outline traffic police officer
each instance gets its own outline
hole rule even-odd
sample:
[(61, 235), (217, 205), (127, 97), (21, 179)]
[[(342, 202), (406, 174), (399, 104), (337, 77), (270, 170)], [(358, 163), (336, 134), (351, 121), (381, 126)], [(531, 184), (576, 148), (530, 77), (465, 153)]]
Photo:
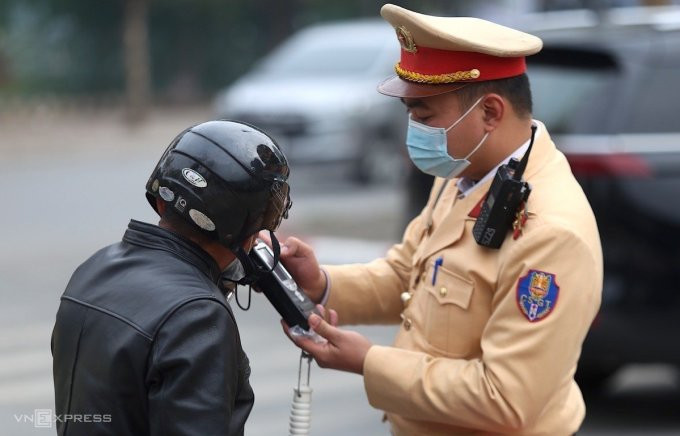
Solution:
[[(557, 150), (544, 125), (531, 117), (531, 100), (524, 58), (542, 49), (540, 38), (480, 19), (426, 16), (389, 4), (380, 13), (395, 28), (401, 47), (401, 58), (395, 68), (397, 75), (378, 85), (381, 93), (401, 98), (410, 112), (407, 142), (410, 157), (422, 171), (437, 176), (425, 209), (408, 225), (401, 243), (392, 247), (385, 257), (364, 265), (323, 266), (320, 270), (310, 247), (293, 237), (285, 241), (281, 259), (314, 300), (326, 304), (327, 321), (313, 315), (309, 324), (329, 342), (321, 344), (295, 336), (291, 339), (314, 356), (321, 366), (363, 374), (369, 404), (385, 411), (394, 435), (440, 435), (490, 433), (533, 435), (574, 434), (584, 420), (585, 404), (574, 377), (582, 343), (600, 304), (603, 266), (600, 241), (594, 215), (563, 154)], [(478, 245), (471, 232), (498, 167), (514, 157), (520, 159), (530, 146), (532, 126), (537, 130), (524, 176), (533, 189), (499, 250)], [(360, 334), (335, 327), (339, 320), (343, 324), (401, 323), (393, 346), (374, 346)]]

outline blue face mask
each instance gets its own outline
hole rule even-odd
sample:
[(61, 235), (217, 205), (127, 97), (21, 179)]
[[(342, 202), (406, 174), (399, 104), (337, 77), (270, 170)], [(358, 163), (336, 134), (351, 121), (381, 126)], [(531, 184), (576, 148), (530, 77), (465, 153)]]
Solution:
[(415, 121), (409, 116), (409, 120), (406, 141), (409, 155), (415, 166), (425, 173), (435, 176), (449, 179), (454, 178), (461, 174), (470, 164), (469, 158), (487, 139), (489, 132), (486, 133), (477, 145), (465, 158), (459, 159), (453, 158), (448, 154), (447, 139), (447, 132), (461, 122), (479, 103), (484, 97), (480, 97), (460, 118), (447, 128), (441, 128), (431, 127)]

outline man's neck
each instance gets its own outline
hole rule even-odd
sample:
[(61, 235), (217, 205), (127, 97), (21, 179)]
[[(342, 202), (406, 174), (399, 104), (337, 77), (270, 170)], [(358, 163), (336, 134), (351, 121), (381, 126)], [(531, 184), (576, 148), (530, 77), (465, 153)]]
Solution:
[(172, 224), (162, 219), (158, 224), (159, 226), (195, 243), (199, 246), (215, 260), (221, 270), (224, 270), (233, 260), (236, 256), (229, 249), (215, 241), (209, 241), (204, 238), (200, 238), (195, 235), (187, 234), (189, 232), (183, 232), (173, 227)]

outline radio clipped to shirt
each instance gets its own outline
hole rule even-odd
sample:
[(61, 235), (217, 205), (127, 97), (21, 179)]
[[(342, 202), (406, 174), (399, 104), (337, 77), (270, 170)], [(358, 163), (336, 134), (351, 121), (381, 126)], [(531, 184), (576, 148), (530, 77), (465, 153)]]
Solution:
[(271, 272), (261, 275), (253, 285), (253, 289), (263, 293), (288, 325), (292, 328), (298, 327), (307, 332), (311, 331), (307, 320), (310, 314), (318, 313), (314, 304), (299, 287), (290, 274), (280, 262), (272, 269), (274, 258), (271, 248), (262, 241), (258, 241), (249, 254), (250, 259), (262, 270), (271, 270)]
[(528, 149), (520, 161), (513, 158), (506, 164), (500, 166), (493, 180), (472, 231), (474, 238), (478, 244), (486, 247), (498, 249), (502, 244), (508, 232), (512, 227), (520, 207), (528, 199), (531, 189), (530, 184), (523, 180), (522, 176), (527, 164), (536, 133), (536, 126), (532, 126), (531, 140)]

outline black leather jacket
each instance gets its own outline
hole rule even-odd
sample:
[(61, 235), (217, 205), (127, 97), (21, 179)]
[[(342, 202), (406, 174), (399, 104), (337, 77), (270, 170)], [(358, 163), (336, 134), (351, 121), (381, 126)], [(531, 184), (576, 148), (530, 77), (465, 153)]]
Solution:
[(236, 322), (229, 306), (217, 285), (220, 272), (217, 263), (197, 245), (157, 226), (131, 221), (122, 241), (98, 251), (75, 271), (62, 297), (52, 337), (53, 369), (58, 435), (243, 435), (245, 422), (252, 408), (254, 397), (249, 381), (250, 364), (242, 349)]

